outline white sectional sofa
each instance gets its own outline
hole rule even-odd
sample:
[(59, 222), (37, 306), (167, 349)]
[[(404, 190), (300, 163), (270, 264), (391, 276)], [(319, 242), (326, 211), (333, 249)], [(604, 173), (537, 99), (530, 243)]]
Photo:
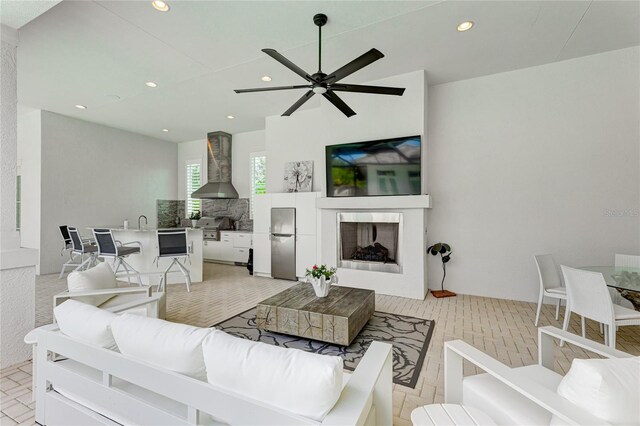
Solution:
[(341, 359), (239, 339), (210, 328), (200, 328), (129, 314), (118, 315), (72, 300), (56, 307), (57, 324), (40, 328), (29, 334), (36, 347), (35, 373), (36, 422), (45, 425), (105, 425), (126, 424), (171, 425), (222, 424), (255, 425), (315, 424), (320, 425), (392, 425), (392, 346), (374, 341), (352, 374), (343, 373)]
[[(458, 340), (445, 342), (445, 402), (478, 408), (488, 415), (498, 425), (600, 425), (610, 424), (640, 425), (640, 358), (553, 327), (538, 328), (538, 364), (513, 368), (505, 365), (463, 341)], [(570, 369), (564, 377), (554, 370), (556, 347), (554, 343), (555, 339), (562, 340), (600, 356), (605, 359), (574, 360)], [(464, 377), (463, 372), (463, 361), (467, 361), (486, 373)]]

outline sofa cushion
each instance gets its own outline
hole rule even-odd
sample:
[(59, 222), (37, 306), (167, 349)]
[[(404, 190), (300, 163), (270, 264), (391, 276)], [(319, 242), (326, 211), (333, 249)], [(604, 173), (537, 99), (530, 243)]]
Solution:
[(163, 368), (205, 381), (206, 375), (202, 351), (202, 342), (212, 329), (200, 328), (132, 314), (125, 313), (114, 320), (111, 326), (114, 338), (121, 353), (131, 356)]
[[(87, 290), (96, 290), (117, 288), (117, 283), (116, 278), (110, 266), (105, 261), (85, 271), (75, 271), (69, 274), (67, 278), (67, 284), (69, 292)], [(91, 296), (73, 297), (73, 299), (82, 302), (96, 306), (99, 306), (116, 295), (101, 295), (99, 296)]]
[[(575, 359), (572, 363), (571, 368), (562, 380), (557, 389), (558, 394), (591, 414), (607, 423), (618, 425), (640, 424), (640, 405), (638, 401), (640, 393), (640, 356), (630, 358), (596, 359)], [(554, 418), (551, 424), (563, 424), (559, 419)]]
[(203, 343), (203, 349), (208, 383), (236, 392), (275, 407), (318, 421), (322, 420), (335, 404), (340, 396), (343, 378), (343, 362), (341, 358), (334, 356), (319, 355), (295, 349), (288, 349), (267, 344), (234, 337), (218, 330), (213, 330)]
[[(463, 405), (474, 407), (484, 412), (498, 425), (548, 425), (551, 419), (550, 413), (487, 373), (465, 377), (463, 381)], [(561, 380), (562, 376), (539, 365), (533, 365), (518, 368), (517, 370), (524, 380), (535, 382), (554, 392)]]
[(115, 341), (110, 328), (111, 323), (117, 318), (116, 314), (95, 307), (91, 305), (73, 300), (68, 300), (54, 308), (54, 315), (61, 332), (66, 335), (87, 343), (101, 347), (113, 350), (117, 348)]

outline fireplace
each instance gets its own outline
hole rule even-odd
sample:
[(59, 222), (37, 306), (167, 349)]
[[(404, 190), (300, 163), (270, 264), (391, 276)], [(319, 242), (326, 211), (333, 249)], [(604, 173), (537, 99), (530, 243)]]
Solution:
[(360, 269), (365, 270), (396, 273), (401, 273), (400, 251), (402, 234), (402, 214), (387, 212), (362, 212), (350, 213), (338, 213), (337, 235), (338, 249), (337, 265), (341, 268)]

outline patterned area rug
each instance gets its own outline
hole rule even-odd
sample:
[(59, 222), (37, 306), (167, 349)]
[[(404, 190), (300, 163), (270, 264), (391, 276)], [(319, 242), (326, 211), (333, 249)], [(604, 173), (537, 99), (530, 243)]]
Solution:
[(433, 331), (435, 325), (434, 321), (376, 311), (371, 319), (349, 347), (345, 347), (303, 338), (259, 330), (256, 326), (255, 316), (256, 312), (253, 308), (245, 312), (213, 326), (232, 335), (243, 338), (289, 348), (295, 348), (315, 353), (339, 356), (344, 359), (344, 368), (351, 371), (355, 369), (371, 342), (376, 341), (391, 343), (393, 347), (393, 379), (394, 383), (412, 388), (416, 385)]

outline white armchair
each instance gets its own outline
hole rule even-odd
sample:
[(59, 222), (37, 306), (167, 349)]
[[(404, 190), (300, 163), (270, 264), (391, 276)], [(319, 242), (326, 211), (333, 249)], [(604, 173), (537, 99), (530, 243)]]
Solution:
[[(602, 419), (596, 417), (558, 394), (556, 390), (563, 376), (554, 371), (554, 339), (562, 340), (606, 358), (629, 358), (631, 355), (556, 328), (550, 326), (539, 328), (538, 345), (538, 364), (523, 367), (511, 368), (468, 344), (459, 340), (446, 342), (444, 355), (445, 371), (445, 402), (479, 408), (493, 419), (498, 425), (515, 424), (549, 424), (553, 415), (564, 423), (577, 425), (604, 424)], [(463, 378), (463, 363), (465, 359), (486, 373)]]
[(68, 290), (54, 295), (53, 300), (53, 309), (68, 299), (72, 299), (86, 303), (105, 309), (116, 309), (123, 313), (123, 309), (130, 310), (136, 309), (142, 315), (164, 319), (166, 310), (165, 293), (161, 292), (156, 293), (157, 297), (153, 297), (152, 288), (148, 286), (133, 287), (118, 287), (116, 276), (110, 266), (106, 263), (101, 263), (96, 266), (85, 271), (73, 271), (67, 278)]
[(119, 313), (125, 312), (138, 313), (145, 316), (164, 319), (166, 315), (166, 302), (165, 293), (161, 292), (153, 294), (151, 286), (143, 286), (141, 287), (121, 287), (91, 290), (86, 290), (64, 291), (53, 296), (53, 308), (70, 299), (98, 296), (115, 296), (110, 298), (105, 302), (99, 305), (100, 308)]

